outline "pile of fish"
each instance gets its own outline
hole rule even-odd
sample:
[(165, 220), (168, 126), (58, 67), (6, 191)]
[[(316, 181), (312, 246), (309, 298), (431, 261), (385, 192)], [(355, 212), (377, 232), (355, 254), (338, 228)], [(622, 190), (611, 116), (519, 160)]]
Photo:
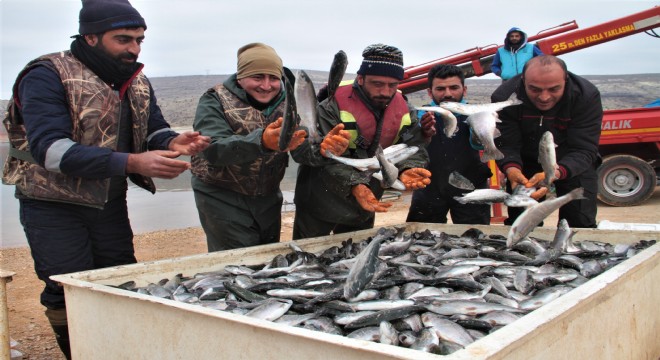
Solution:
[(371, 237), (359, 242), (348, 239), (317, 254), (304, 251), (294, 242), (290, 242), (291, 252), (275, 256), (269, 263), (256, 266), (228, 265), (216, 271), (185, 276), (179, 275), (140, 288), (131, 282), (117, 286), (122, 289), (289, 325), (359, 339), (406, 347), (431, 353), (449, 354), (539, 308), (656, 242), (643, 240), (633, 245), (614, 245), (592, 241), (572, 242), (573, 231), (563, 221), (554, 239), (549, 240), (527, 237), (508, 246), (505, 236), (488, 235), (474, 227), (459, 235), (429, 230), (412, 232), (402, 228), (381, 228)]

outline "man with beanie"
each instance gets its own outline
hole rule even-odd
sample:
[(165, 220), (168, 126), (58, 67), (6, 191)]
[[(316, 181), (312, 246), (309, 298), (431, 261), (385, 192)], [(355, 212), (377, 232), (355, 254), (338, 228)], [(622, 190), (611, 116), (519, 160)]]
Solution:
[[(430, 183), (431, 173), (424, 168), (429, 160), (425, 147), (426, 137), (418, 122), (417, 115), (397, 88), (404, 75), (402, 52), (397, 47), (374, 43), (363, 50), (363, 60), (353, 83), (339, 86), (333, 96), (322, 101), (318, 106), (319, 128), (323, 134), (341, 123), (350, 134), (350, 142), (347, 150), (340, 156), (361, 159), (373, 157), (380, 146), (384, 149), (395, 144), (405, 144), (419, 147), (418, 153), (396, 164), (400, 174), (399, 178), (408, 190), (423, 188)], [(376, 212), (385, 212), (392, 204), (380, 201), (384, 191), (379, 180), (372, 177), (370, 172), (362, 172), (352, 167), (336, 162), (328, 162), (321, 166), (300, 165), (297, 179), (295, 197), (296, 210), (293, 233), (295, 239), (321, 236), (373, 228)]]
[[(282, 194), (279, 186), (288, 164), (288, 152), (295, 149), (300, 152), (302, 157), (322, 158), (318, 155), (304, 154), (317, 148), (305, 141), (306, 131), (296, 130), (288, 148), (281, 152), (278, 145), (285, 107), (285, 82), (293, 82), (294, 78), (290, 71), (284, 67), (280, 58), (272, 47), (261, 43), (252, 43), (239, 48), (237, 56), (237, 72), (202, 95), (199, 101), (193, 125), (194, 129), (210, 136), (212, 140), (211, 145), (192, 160), (192, 186), (201, 224), (205, 232), (209, 252), (278, 242), (280, 238)], [(338, 139), (346, 145), (339, 147), (338, 153), (343, 152), (349, 141), (341, 135), (341, 128), (336, 128), (323, 141), (334, 149)]]
[(536, 45), (527, 43), (527, 34), (517, 27), (513, 27), (508, 31), (504, 41), (504, 45), (498, 49), (493, 59), (491, 66), (491, 71), (496, 75), (500, 77), (505, 81), (516, 75), (521, 73), (526, 62), (532, 58), (543, 54), (541, 50)]
[(48, 277), (54, 275), (135, 263), (133, 237), (126, 205), (127, 176), (136, 184), (154, 193), (155, 187), (151, 177), (171, 179), (189, 168), (189, 163), (174, 159), (180, 155), (193, 155), (207, 147), (210, 139), (193, 132), (178, 134), (170, 129), (159, 108), (149, 81), (141, 71), (143, 65), (137, 62), (146, 27), (144, 20), (127, 0), (83, 0), (79, 31), (69, 50), (42, 56), (30, 62), (18, 75), (4, 122), (9, 134), (10, 152), (3, 171), (3, 183), (16, 185), (16, 196), (19, 200), (21, 220), (35, 264), (36, 274), (46, 284), (41, 299), (61, 350), (67, 358), (71, 358), (63, 288)]

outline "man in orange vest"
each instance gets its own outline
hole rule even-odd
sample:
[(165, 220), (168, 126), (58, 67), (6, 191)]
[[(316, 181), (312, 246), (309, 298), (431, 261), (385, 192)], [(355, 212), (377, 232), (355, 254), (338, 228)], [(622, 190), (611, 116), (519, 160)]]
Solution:
[[(403, 143), (420, 148), (417, 153), (396, 164), (399, 171), (399, 178), (408, 190), (422, 188), (430, 183), (431, 173), (423, 167), (428, 163), (428, 154), (425, 149), (427, 139), (426, 130), (420, 126), (415, 112), (397, 88), (404, 75), (402, 53), (397, 47), (374, 43), (363, 51), (363, 61), (352, 84), (341, 86), (318, 105), (318, 126), (323, 135), (341, 123), (351, 136), (348, 148), (341, 156), (360, 159), (373, 157), (379, 145), (384, 149), (392, 145)], [(293, 239), (313, 237), (373, 228), (376, 212), (385, 212), (392, 204), (379, 201), (384, 191), (379, 180), (374, 179), (369, 172), (363, 172), (349, 166), (328, 159), (322, 166), (301, 165), (298, 174), (295, 197), (296, 211), (293, 233)]]

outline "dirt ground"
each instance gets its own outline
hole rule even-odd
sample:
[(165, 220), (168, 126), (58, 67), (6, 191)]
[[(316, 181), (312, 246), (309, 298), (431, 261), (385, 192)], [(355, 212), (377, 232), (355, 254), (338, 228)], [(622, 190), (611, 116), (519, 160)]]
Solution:
[[(0, 253), (2, 269), (16, 273), (7, 285), (7, 294), (9, 329), (10, 336), (20, 344), (16, 348), (24, 354), (23, 359), (64, 359), (55, 342), (53, 334), (43, 312), (44, 308), (39, 304), (39, 295), (43, 286), (34, 273), (33, 264), (28, 247), (22, 248), (3, 249)], [(135, 240), (136, 256), (139, 262), (203, 253), (207, 251), (204, 234), (201, 228), (187, 228), (187, 229), (164, 231), (136, 235)], [(660, 223), (660, 188), (658, 188), (652, 198), (644, 204), (636, 207), (620, 208), (599, 204), (598, 221), (609, 220), (615, 222), (642, 223)], [(376, 226), (394, 225), (405, 222), (410, 199), (410, 194), (405, 194), (402, 198), (390, 200), (394, 203), (387, 213), (377, 214)], [(291, 239), (293, 212), (283, 213), (281, 241), (287, 241)], [(545, 224), (557, 224), (556, 212), (546, 220)]]

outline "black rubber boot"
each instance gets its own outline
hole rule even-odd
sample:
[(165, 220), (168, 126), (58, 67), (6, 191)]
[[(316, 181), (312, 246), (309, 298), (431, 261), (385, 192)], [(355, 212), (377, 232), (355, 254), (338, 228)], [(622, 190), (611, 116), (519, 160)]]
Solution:
[(45, 313), (49, 321), (54, 332), (57, 343), (67, 360), (71, 360), (71, 354), (69, 338), (67, 318), (66, 313), (66, 309), (47, 309)]

